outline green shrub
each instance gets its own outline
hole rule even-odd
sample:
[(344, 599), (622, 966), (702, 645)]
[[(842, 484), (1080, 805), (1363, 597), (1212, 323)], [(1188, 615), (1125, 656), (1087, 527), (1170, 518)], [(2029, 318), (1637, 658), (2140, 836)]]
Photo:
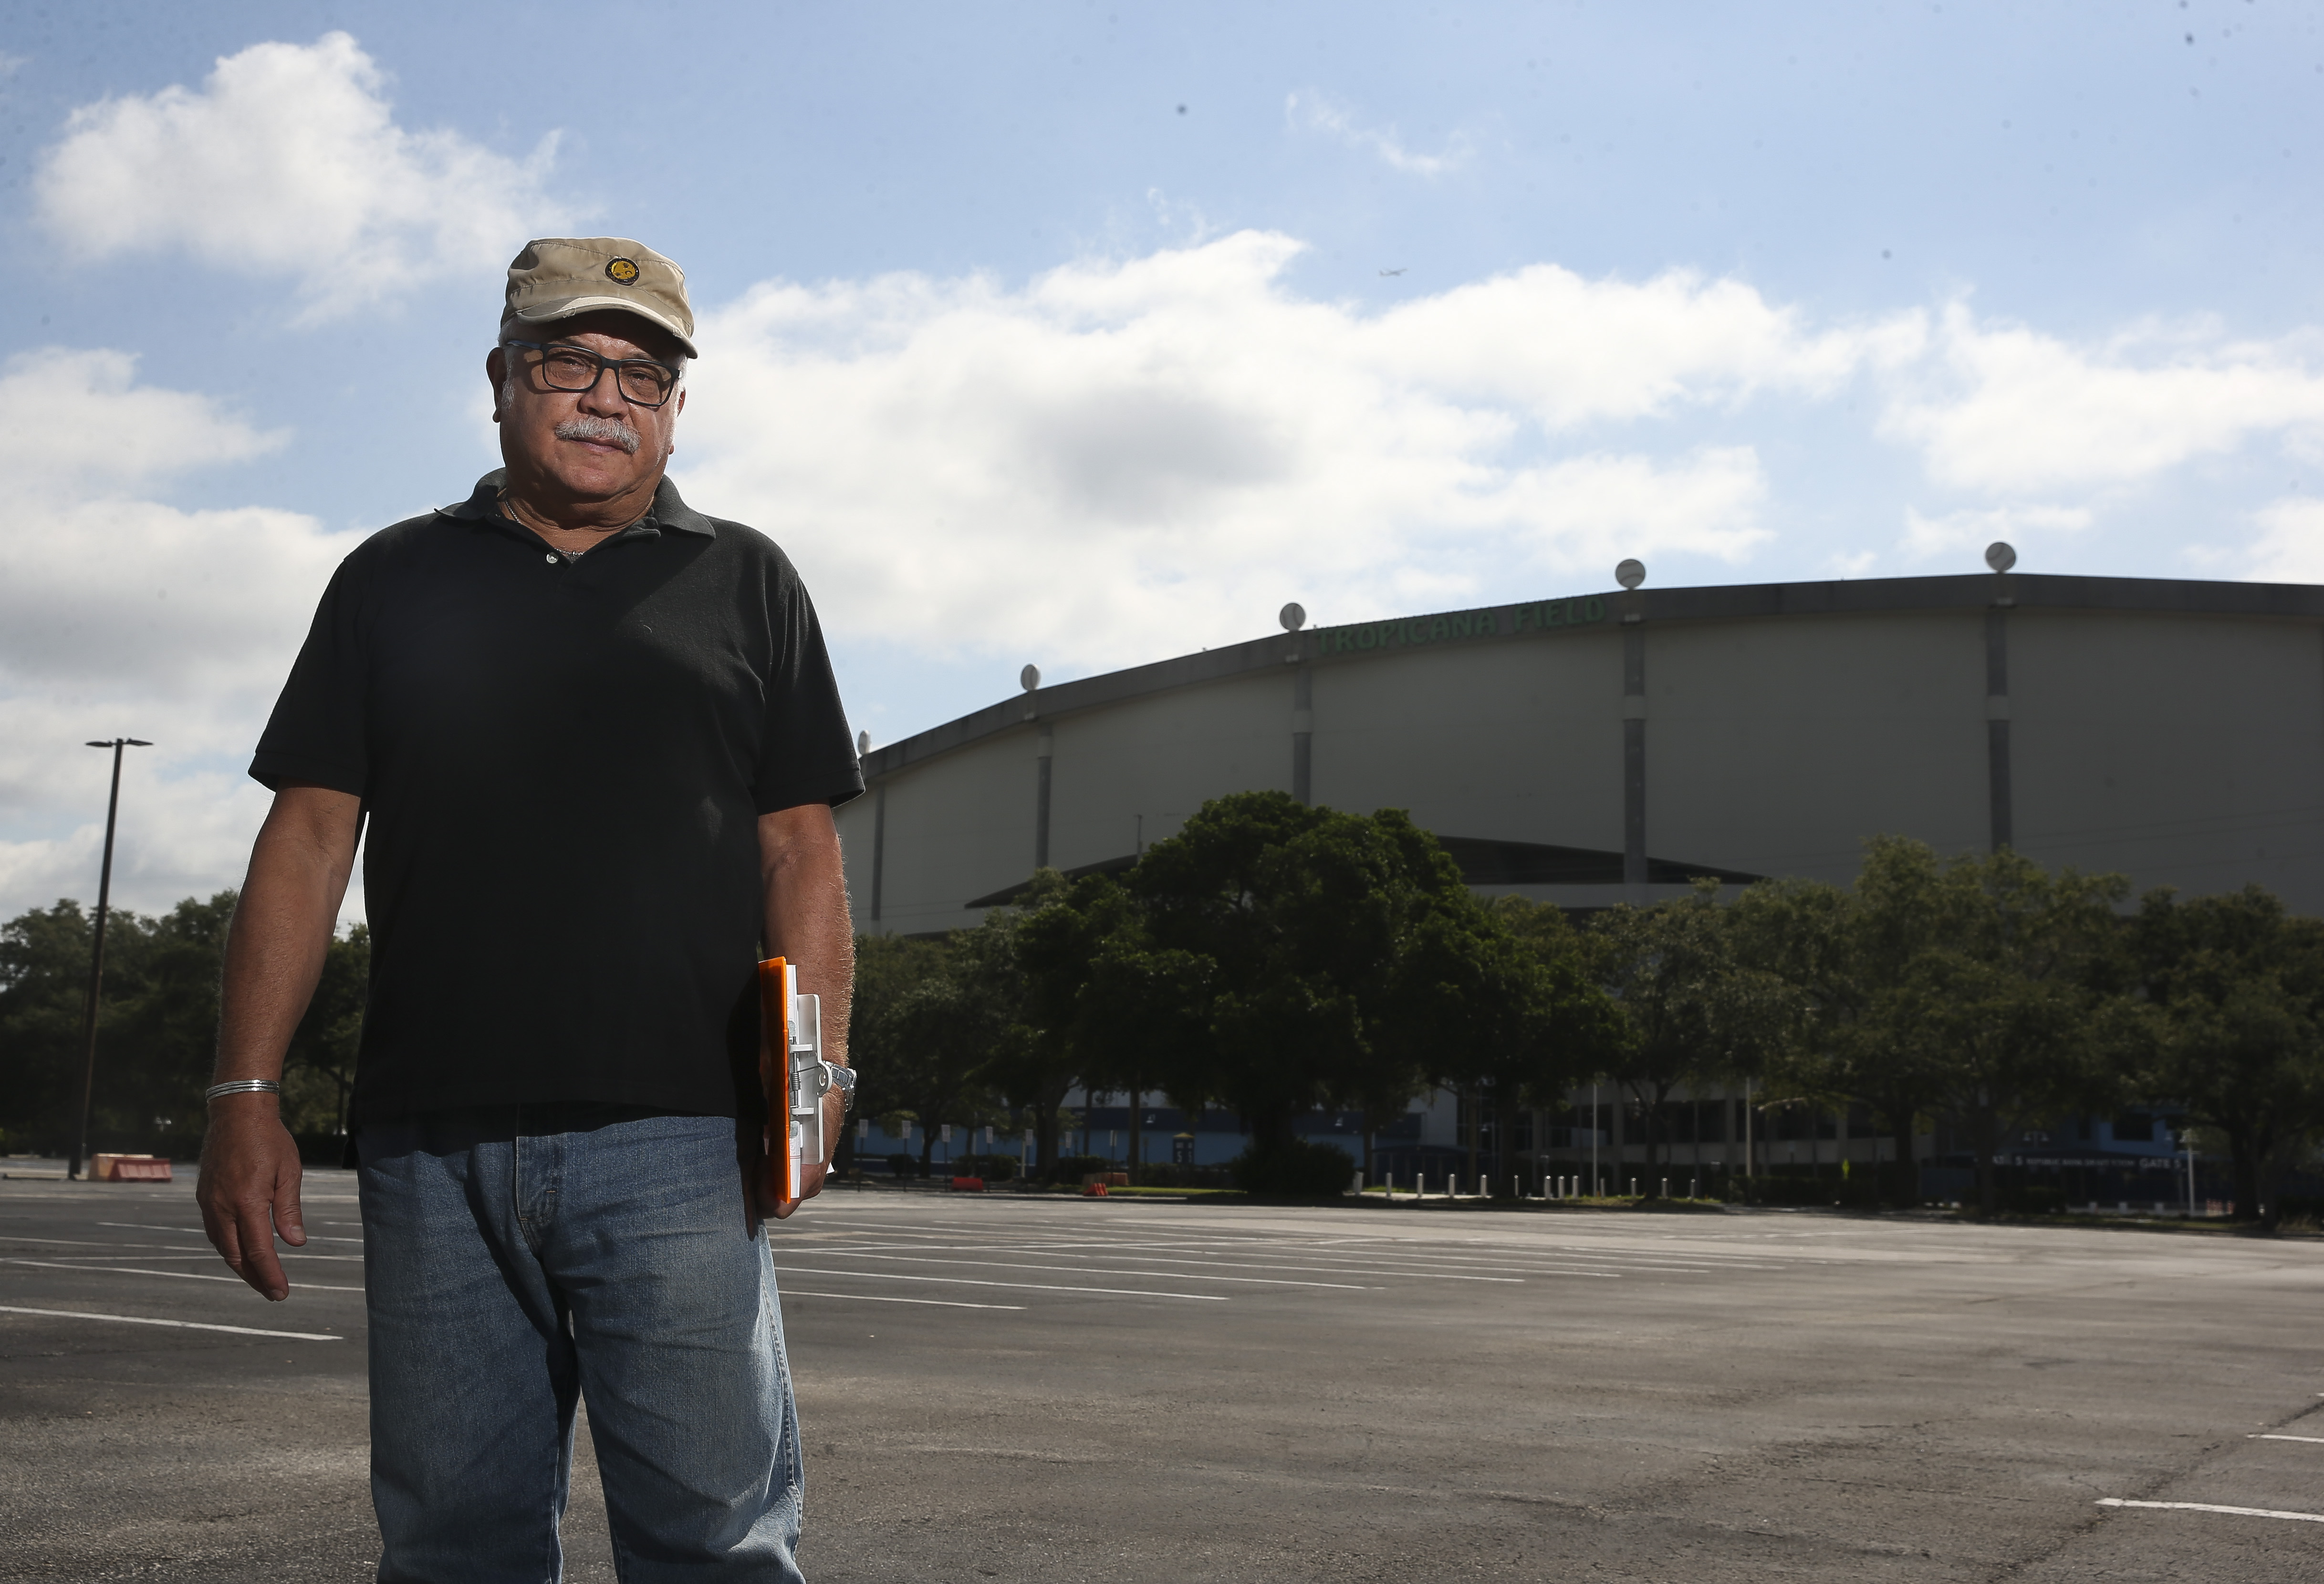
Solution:
[(2045, 1183), (2002, 1183), (1997, 1184), (1997, 1202), (2000, 1210), (2015, 1214), (2042, 1215), (2063, 1214), (2068, 1207), (2063, 1188)]
[(1765, 1174), (1745, 1180), (1745, 1196), (1748, 1202), (1763, 1205), (1802, 1207), (1831, 1205), (1840, 1201), (1842, 1185), (1837, 1178), (1821, 1178), (1810, 1175)]
[(899, 1179), (917, 1176), (919, 1172), (919, 1162), (916, 1156), (903, 1151), (889, 1155), (886, 1158), (890, 1172)]
[(1345, 1151), (1333, 1146), (1296, 1139), (1263, 1153), (1255, 1147), (1236, 1158), (1229, 1167), (1234, 1185), (1257, 1196), (1301, 1199), (1335, 1197), (1346, 1192), (1355, 1171), (1355, 1162)]
[(1136, 1167), (1132, 1174), (1133, 1183), (1139, 1186), (1186, 1188), (1225, 1188), (1232, 1185), (1231, 1169), (1225, 1165), (1199, 1165), (1169, 1162), (1149, 1162)]

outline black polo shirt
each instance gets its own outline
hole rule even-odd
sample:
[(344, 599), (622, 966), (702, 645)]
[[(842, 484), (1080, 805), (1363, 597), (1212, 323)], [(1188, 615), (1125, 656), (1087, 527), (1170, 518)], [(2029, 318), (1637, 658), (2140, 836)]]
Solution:
[(733, 1117), (755, 1101), (757, 1021), (752, 983), (763, 922), (755, 818), (768, 811), (855, 797), (863, 787), (816, 617), (794, 567), (760, 532), (691, 511), (665, 480), (646, 519), (574, 558), (498, 512), (496, 471), (464, 502), (372, 535), (336, 571), (249, 772), (267, 787), (310, 782), (361, 797), (368, 824), (364, 870), (374, 957), (352, 1111), (358, 1121), (468, 1104), (593, 1101)]

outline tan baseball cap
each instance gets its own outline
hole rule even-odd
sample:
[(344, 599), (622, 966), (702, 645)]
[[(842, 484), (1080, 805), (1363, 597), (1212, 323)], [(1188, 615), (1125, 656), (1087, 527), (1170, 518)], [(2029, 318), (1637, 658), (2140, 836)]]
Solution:
[(505, 336), (518, 326), (540, 326), (590, 312), (610, 309), (635, 314), (676, 336), (689, 357), (698, 356), (692, 336), (694, 319), (686, 294), (683, 272), (673, 261), (629, 238), (539, 238), (529, 243), (510, 264), (501, 332)]

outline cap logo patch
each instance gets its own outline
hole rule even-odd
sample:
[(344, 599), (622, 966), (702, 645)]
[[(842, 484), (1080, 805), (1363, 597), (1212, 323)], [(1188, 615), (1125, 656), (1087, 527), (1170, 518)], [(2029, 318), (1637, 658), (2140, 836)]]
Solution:
[(639, 278), (641, 271), (637, 262), (626, 257), (614, 257), (605, 264), (605, 274), (615, 282), (625, 286), (634, 283)]

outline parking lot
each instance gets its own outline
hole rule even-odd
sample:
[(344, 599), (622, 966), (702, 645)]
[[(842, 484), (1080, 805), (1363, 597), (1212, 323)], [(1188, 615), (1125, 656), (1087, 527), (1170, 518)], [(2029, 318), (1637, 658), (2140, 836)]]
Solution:
[[(2324, 1244), (2088, 1227), (1983, 1227), (1814, 1214), (1249, 1207), (888, 1193), (835, 1193), (778, 1230), (777, 1257), (808, 1461), (807, 1574), (821, 1580), (1521, 1579), (2313, 1579), (2324, 1570)], [(189, 1185), (0, 1183), (0, 1579), (364, 1579), (374, 1561), (365, 1478), (361, 1236), (347, 1174), (315, 1173), (292, 1301), (271, 1307), (239, 1286), (200, 1240)], [(612, 1578), (585, 1436), (568, 1528), (568, 1578)]]

